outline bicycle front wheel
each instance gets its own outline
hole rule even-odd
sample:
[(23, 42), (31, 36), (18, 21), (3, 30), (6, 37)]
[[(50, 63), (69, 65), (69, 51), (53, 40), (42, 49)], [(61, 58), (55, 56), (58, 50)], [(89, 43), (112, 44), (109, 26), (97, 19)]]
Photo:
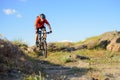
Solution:
[(42, 52), (43, 55), (46, 59), (47, 57), (47, 44), (45, 40), (42, 42), (42, 46), (43, 44), (42, 48), (43, 47)]

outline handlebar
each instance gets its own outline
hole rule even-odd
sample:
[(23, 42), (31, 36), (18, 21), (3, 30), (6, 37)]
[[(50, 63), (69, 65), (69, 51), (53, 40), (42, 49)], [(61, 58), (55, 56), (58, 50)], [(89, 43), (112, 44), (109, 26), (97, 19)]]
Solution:
[(51, 31), (47, 32), (45, 33), (48, 34), (52, 33), (52, 31)]
[(38, 31), (39, 34), (42, 34), (40, 33), (45, 34), (49, 34), (53, 32), (51, 31), (42, 33), (41, 31)]

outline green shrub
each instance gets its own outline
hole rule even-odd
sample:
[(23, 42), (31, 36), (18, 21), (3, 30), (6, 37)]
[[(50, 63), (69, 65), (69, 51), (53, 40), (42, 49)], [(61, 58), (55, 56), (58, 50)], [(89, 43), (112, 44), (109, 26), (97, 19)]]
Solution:
[(40, 75), (31, 75), (27, 77), (26, 77), (22, 80), (44, 80), (44, 79), (42, 75), (40, 71), (39, 74)]
[(74, 62), (75, 60), (71, 58), (67, 57), (63, 57), (61, 60), (63, 63)]

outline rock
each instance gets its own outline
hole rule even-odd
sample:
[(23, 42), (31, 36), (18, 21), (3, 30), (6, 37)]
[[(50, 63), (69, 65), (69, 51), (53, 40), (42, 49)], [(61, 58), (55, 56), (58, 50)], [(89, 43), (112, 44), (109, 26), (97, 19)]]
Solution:
[(75, 48), (77, 50), (86, 49), (87, 47), (87, 45), (83, 44), (79, 44), (81, 45), (76, 45)]
[(90, 58), (85, 56), (78, 55), (74, 54), (70, 55), (69, 54), (69, 58), (75, 59), (86, 60), (90, 60)]
[(33, 45), (32, 47), (28, 47), (27, 50), (29, 52), (34, 52), (35, 51), (35, 47)]
[(120, 52), (120, 37), (115, 37), (110, 43), (107, 47), (107, 50), (114, 52)]
[(98, 44), (99, 47), (105, 49), (106, 49), (107, 45), (111, 42), (108, 40), (100, 40)]
[(87, 45), (87, 49), (94, 49), (96, 46), (97, 42), (95, 41), (90, 41), (85, 45)]

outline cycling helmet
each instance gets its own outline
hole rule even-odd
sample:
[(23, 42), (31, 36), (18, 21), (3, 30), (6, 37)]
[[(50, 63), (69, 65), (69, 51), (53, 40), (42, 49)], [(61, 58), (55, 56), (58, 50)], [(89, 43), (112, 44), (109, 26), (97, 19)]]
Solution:
[(40, 16), (43, 20), (44, 19), (46, 18), (44, 14), (42, 14), (44, 13), (40, 14)]

